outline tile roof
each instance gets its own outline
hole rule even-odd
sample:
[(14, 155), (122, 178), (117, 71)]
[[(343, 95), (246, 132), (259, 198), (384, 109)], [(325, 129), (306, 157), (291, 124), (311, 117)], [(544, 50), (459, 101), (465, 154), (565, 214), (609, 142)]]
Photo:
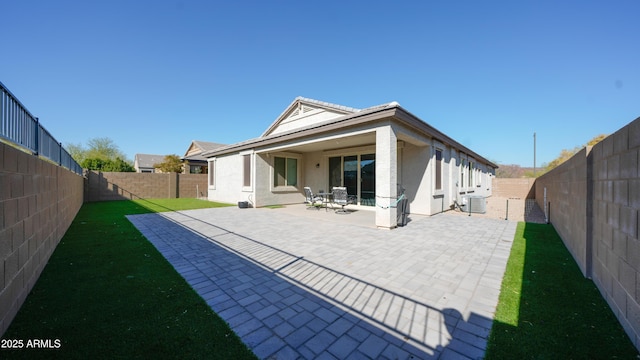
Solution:
[[(396, 101), (391, 102), (362, 109), (357, 109), (357, 111), (343, 115), (339, 117), (327, 120), (326, 121), (290, 130), (286, 132), (249, 139), (233, 144), (227, 145), (216, 149), (204, 152), (205, 158), (212, 153), (216, 153), (219, 151), (245, 147), (246, 145), (257, 144), (269, 139), (281, 137), (291, 134), (297, 133), (316, 128), (319, 128), (331, 124), (341, 122), (362, 114), (371, 113), (393, 107), (398, 107), (400, 106)], [(295, 99), (307, 99), (299, 97)]]
[[(207, 161), (206, 157), (202, 156), (203, 153), (220, 148), (226, 146), (225, 144), (216, 143), (203, 141), (193, 140), (189, 148), (185, 154), (182, 158), (184, 160), (190, 160)], [(187, 155), (193, 146), (195, 146), (200, 149), (200, 152), (191, 155)]]
[(226, 145), (224, 144), (216, 143), (203, 141), (193, 140), (193, 143), (197, 146), (204, 151), (211, 150), (224, 146)]

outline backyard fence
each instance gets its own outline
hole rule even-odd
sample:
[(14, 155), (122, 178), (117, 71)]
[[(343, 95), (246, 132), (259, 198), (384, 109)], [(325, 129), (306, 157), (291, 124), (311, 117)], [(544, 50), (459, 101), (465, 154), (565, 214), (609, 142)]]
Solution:
[(47, 159), (78, 174), (82, 174), (82, 168), (61, 145), (40, 123), (38, 118), (32, 115), (20, 101), (0, 82), (0, 139), (4, 140), (25, 150), (29, 151), (34, 155)]

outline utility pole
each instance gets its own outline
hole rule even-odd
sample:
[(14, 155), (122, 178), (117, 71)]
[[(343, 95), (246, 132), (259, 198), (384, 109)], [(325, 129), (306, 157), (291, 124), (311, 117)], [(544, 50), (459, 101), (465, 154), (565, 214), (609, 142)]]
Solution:
[(535, 179), (536, 175), (536, 134), (534, 131), (533, 138), (533, 151), (534, 155), (533, 170), (533, 175)]

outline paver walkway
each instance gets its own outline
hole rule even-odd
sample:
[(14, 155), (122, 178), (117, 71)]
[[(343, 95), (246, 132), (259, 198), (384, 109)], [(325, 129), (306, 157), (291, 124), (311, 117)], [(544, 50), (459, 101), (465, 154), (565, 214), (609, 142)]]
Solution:
[[(241, 209), (223, 208), (128, 216), (131, 222), (147, 237), (190, 284), (260, 358), (286, 359), (307, 358), (328, 359), (479, 358), (483, 356), (516, 226), (512, 221), (442, 214), (431, 217), (416, 217), (405, 226), (391, 231), (328, 221), (311, 221), (308, 213), (298, 217), (282, 209)], [(344, 221), (350, 215), (337, 215)]]

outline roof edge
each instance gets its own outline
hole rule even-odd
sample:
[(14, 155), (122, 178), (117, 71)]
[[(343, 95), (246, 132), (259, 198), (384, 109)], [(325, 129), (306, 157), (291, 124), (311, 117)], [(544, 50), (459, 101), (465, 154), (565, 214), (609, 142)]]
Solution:
[(342, 105), (322, 101), (304, 97), (298, 95), (285, 109), (269, 126), (261, 135), (262, 138), (269, 135), (292, 109), (292, 107), (298, 103), (306, 103), (312, 105), (318, 106), (326, 109), (330, 109), (344, 114), (355, 113), (361, 111), (361, 109), (354, 108)]

